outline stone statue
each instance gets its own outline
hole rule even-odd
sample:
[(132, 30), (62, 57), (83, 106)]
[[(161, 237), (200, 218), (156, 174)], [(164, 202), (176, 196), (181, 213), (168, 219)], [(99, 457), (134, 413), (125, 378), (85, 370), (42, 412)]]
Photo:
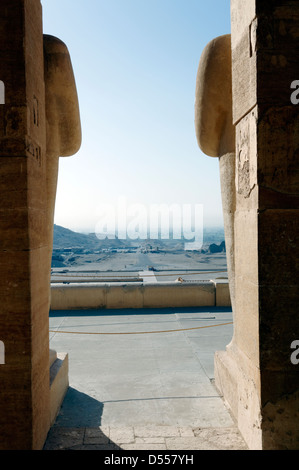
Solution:
[[(44, 62), (46, 116), (46, 149), (47, 171), (47, 228), (46, 233), (49, 252), (48, 260), (49, 286), (49, 310), (50, 308), (50, 284), (54, 218), (59, 162), (59, 157), (64, 157), (73, 155), (79, 150), (81, 143), (81, 129), (79, 107), (77, 92), (70, 56), (66, 45), (60, 40), (52, 36), (44, 35)], [(50, 349), (50, 366), (56, 358), (56, 352)]]
[(59, 162), (59, 157), (64, 157), (73, 155), (79, 150), (81, 143), (81, 129), (78, 99), (75, 80), (69, 52), (65, 44), (60, 40), (52, 36), (44, 35), (44, 50), (46, 106), (46, 148), (47, 170), (47, 223), (48, 245), (50, 247), (49, 260), (49, 274), (51, 271), (51, 263), (53, 239), (53, 231), (55, 204)]
[(236, 198), (235, 189), (235, 128), (232, 122), (232, 82), (231, 59), (231, 35), (224, 35), (213, 40), (207, 45), (202, 54), (198, 69), (196, 85), (195, 118), (196, 135), (199, 147), (206, 155), (219, 158), (222, 200), (229, 283), (232, 307), (234, 311), (235, 292), (234, 245), (234, 219)]

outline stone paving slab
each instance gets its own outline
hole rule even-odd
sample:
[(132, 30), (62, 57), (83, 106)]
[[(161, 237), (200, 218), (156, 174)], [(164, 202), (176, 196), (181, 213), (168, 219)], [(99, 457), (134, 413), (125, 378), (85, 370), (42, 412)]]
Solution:
[(151, 450), (249, 450), (237, 429), (235, 427), (227, 428), (195, 428), (167, 426), (141, 427), (124, 427), (72, 428), (63, 428), (54, 426), (50, 431), (45, 445), (44, 450), (107, 450), (105, 451)]
[[(49, 450), (63, 449), (112, 451), (119, 450), (243, 450), (247, 448), (229, 412), (214, 385), (213, 369), (215, 350), (224, 350), (233, 332), (232, 324), (217, 327), (232, 320), (231, 309), (208, 308), (190, 308), (186, 309), (168, 309), (146, 310), (52, 312), (50, 319), (51, 330), (56, 330), (50, 336), (50, 345), (55, 351), (68, 351), (70, 366), (69, 376), (70, 385), (57, 419), (49, 434), (44, 449)], [(127, 333), (114, 336), (79, 335), (75, 332), (102, 332)], [(165, 334), (127, 334), (134, 331), (176, 330)], [(57, 331), (71, 331), (75, 334), (58, 334)]]
[[(232, 313), (230, 309), (217, 309), (190, 308), (186, 309), (173, 309), (104, 311), (78, 311), (52, 312), (50, 316), (50, 329), (60, 332), (50, 334), (50, 347), (57, 351), (67, 351), (69, 356), (69, 374), (70, 386), (56, 423), (63, 427), (93, 427), (107, 425), (114, 427), (118, 426), (167, 425), (199, 427), (230, 427), (233, 423), (212, 383), (213, 376), (214, 350), (223, 350), (228, 342), (226, 330), (229, 328), (232, 337), (232, 325), (218, 327), (216, 325), (232, 321)], [(170, 330), (182, 330), (160, 334), (127, 334), (128, 332)], [(90, 335), (76, 334), (90, 332), (108, 332), (113, 333), (126, 333), (106, 336), (94, 334)], [(74, 334), (62, 334), (71, 330)], [(192, 330), (195, 326), (203, 329)], [(183, 329), (191, 328), (190, 332)]]

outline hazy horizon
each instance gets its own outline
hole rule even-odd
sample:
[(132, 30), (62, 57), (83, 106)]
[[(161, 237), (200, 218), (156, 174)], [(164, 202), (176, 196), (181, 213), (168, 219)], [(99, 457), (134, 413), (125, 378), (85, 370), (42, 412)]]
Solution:
[[(70, 228), (63, 225), (57, 224), (55, 222), (54, 226), (63, 228), (64, 229), (70, 230), (73, 232), (86, 235), (96, 234), (97, 233), (93, 230), (87, 230), (89, 229), (83, 230), (76, 230), (70, 229)], [(223, 225), (210, 225), (203, 228), (203, 233), (207, 232), (208, 231), (222, 231), (224, 234), (224, 229)], [(159, 236), (161, 235), (161, 231), (159, 229)], [(173, 233), (171, 229), (170, 230), (170, 234), (172, 234)], [(116, 238), (118, 238), (117, 236), (117, 232), (116, 234)], [(143, 239), (146, 240), (150, 238), (148, 238)], [(191, 228), (194, 230), (194, 227)], [(113, 235), (112, 233), (109, 235)], [(155, 239), (154, 237), (153, 240)]]

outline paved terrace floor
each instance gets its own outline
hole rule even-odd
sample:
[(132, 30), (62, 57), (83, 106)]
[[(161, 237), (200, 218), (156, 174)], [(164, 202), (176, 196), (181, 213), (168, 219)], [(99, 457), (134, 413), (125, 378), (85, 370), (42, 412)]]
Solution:
[(69, 352), (69, 377), (70, 385), (59, 414), (45, 444), (45, 450), (67, 449), (94, 450), (246, 450), (246, 446), (214, 385), (214, 351), (224, 349), (233, 336), (232, 311), (226, 308), (172, 308), (148, 310), (51, 311), (50, 316), (50, 347), (58, 352)]

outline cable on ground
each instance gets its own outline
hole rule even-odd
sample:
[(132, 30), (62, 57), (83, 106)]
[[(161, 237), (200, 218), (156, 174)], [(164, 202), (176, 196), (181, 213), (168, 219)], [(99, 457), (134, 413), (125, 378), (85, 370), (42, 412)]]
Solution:
[(136, 332), (82, 332), (78, 332), (55, 330), (50, 330), (50, 333), (70, 334), (85, 335), (132, 335), (147, 334), (168, 333), (195, 330), (209, 328), (222, 326), (229, 325), (233, 324), (233, 322), (229, 322), (227, 323), (223, 323), (215, 325), (211, 325), (198, 327), (181, 329), (167, 330), (156, 331)]

